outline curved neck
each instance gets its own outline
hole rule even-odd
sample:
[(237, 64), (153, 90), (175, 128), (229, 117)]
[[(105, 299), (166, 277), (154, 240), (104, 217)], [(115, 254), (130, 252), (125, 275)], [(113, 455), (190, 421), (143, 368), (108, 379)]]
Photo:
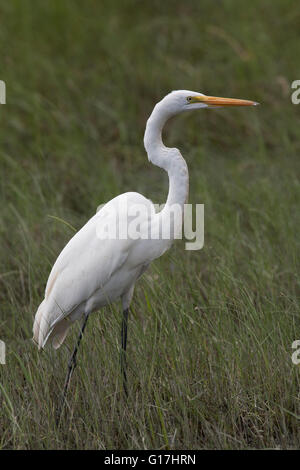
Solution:
[(189, 184), (188, 166), (178, 149), (174, 148), (169, 148), (164, 145), (162, 141), (162, 132), (165, 122), (173, 115), (166, 110), (165, 110), (161, 103), (158, 103), (154, 108), (152, 113), (147, 122), (144, 138), (144, 143), (148, 158), (153, 164), (167, 171), (169, 178), (169, 191), (166, 206), (171, 206), (178, 203), (182, 209), (186, 201), (187, 203)]

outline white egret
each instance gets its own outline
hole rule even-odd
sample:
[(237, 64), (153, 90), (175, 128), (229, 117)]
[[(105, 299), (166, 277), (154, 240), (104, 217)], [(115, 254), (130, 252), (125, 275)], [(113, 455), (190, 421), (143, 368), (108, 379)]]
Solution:
[[(173, 226), (169, 239), (164, 239), (160, 236), (155, 239), (144, 236), (149, 230), (162, 225), (169, 217), (168, 211), (174, 203), (183, 208), (188, 196), (189, 178), (187, 164), (178, 149), (166, 147), (162, 141), (162, 128), (169, 118), (182, 112), (211, 107), (230, 106), (252, 106), (258, 104), (253, 101), (207, 96), (197, 92), (181, 90), (170, 93), (157, 103), (147, 123), (144, 138), (144, 145), (150, 161), (167, 172), (169, 177), (169, 191), (166, 205), (162, 211), (155, 213), (153, 203), (137, 192), (128, 192), (114, 198), (98, 211), (68, 243), (58, 257), (52, 269), (46, 286), (45, 297), (37, 311), (33, 327), (33, 339), (41, 349), (50, 341), (55, 349), (59, 348), (65, 339), (70, 325), (79, 319), (83, 319), (80, 335), (70, 360), (64, 393), (65, 397), (71, 375), (76, 365), (76, 354), (90, 313), (121, 298), (123, 312), (122, 329), (121, 360), (125, 390), (127, 394), (125, 362), (128, 311), (132, 299), (135, 283), (153, 260), (159, 257), (171, 246), (177, 226)], [(116, 225), (116, 214), (118, 228), (122, 228), (130, 219), (130, 210), (137, 205), (143, 210), (139, 213), (140, 237), (136, 238), (104, 237), (98, 236), (102, 228)], [(182, 218), (174, 224), (182, 224)]]

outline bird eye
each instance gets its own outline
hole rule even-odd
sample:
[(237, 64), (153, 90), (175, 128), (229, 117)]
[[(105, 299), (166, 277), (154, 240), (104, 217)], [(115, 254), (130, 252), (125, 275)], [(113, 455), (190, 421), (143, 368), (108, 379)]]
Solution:
[(191, 102), (192, 98), (193, 97), (188, 96), (190, 97), (187, 97), (187, 101), (190, 102)]

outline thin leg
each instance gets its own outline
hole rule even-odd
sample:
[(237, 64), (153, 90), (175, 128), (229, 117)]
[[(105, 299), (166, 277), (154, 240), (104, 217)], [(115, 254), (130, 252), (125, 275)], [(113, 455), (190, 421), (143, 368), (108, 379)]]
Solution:
[(123, 387), (125, 392), (126, 398), (128, 395), (127, 383), (126, 364), (126, 356), (127, 338), (127, 334), (128, 316), (129, 310), (128, 308), (123, 311), (123, 316), (121, 334), (121, 351), (120, 355), (121, 365), (121, 371), (123, 375)]
[(86, 315), (76, 344), (71, 357), (68, 364), (68, 370), (65, 381), (63, 393), (61, 398), (61, 402), (58, 411), (56, 420), (56, 424), (58, 425), (60, 421), (61, 416), (65, 401), (70, 382), (72, 376), (76, 366), (77, 365), (76, 358), (80, 343), (87, 323), (88, 317), (88, 315)]

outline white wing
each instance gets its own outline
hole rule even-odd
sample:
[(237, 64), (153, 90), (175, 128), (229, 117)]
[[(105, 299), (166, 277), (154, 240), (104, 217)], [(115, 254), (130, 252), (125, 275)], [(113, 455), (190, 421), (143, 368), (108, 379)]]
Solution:
[[(126, 264), (126, 270), (143, 263), (147, 257), (145, 251), (137, 249), (135, 255), (133, 251), (138, 248), (137, 240), (128, 239), (100, 239), (99, 232), (103, 234), (103, 227), (110, 229), (115, 225), (117, 229), (128, 220), (128, 208), (135, 204), (144, 205), (144, 213), (140, 216), (141, 223), (145, 222), (149, 225), (149, 220), (154, 212), (154, 205), (147, 199), (137, 193), (125, 193), (113, 199), (98, 211), (86, 224), (68, 243), (62, 251), (54, 264), (47, 283), (44, 300), (37, 311), (33, 328), (34, 334), (34, 340), (38, 343), (39, 347), (43, 347), (48, 339), (55, 325), (61, 323), (62, 332), (58, 331), (60, 333), (57, 348), (65, 338), (68, 325), (66, 317), (77, 308), (82, 309), (80, 313), (84, 313), (85, 304), (98, 289), (104, 288), (114, 274)], [(116, 226), (116, 213), (118, 218)]]

